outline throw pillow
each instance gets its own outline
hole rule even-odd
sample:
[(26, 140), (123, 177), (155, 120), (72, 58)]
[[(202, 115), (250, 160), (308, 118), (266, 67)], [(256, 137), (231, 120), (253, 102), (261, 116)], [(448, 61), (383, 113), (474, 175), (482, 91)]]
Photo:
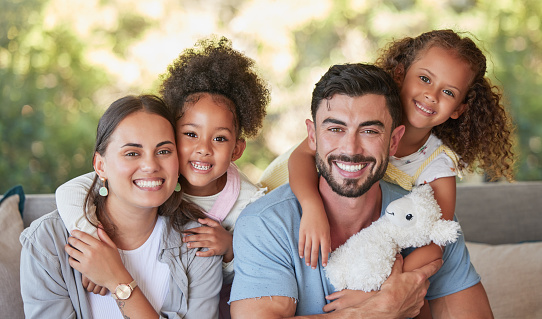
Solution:
[(491, 245), (467, 242), (467, 246), (470, 254), (472, 263), (482, 279), (482, 283), (487, 293), (493, 313), (495, 318), (542, 318), (542, 242), (535, 242), (516, 244)]
[(8, 191), (0, 201), (0, 281), (2, 284), (2, 289), (0, 289), (0, 307), (2, 310), (2, 316), (9, 318), (24, 318), (23, 305), (20, 290), (20, 261), (21, 245), (19, 241), (19, 237), (23, 229), (23, 222), (21, 216), (22, 211), (21, 208), (24, 207), (24, 194), (21, 186), (16, 186)]

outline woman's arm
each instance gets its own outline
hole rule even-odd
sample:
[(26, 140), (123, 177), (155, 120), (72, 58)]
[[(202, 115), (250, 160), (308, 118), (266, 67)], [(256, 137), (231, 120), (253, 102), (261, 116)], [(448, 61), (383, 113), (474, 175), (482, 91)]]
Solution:
[(58, 187), (55, 193), (56, 202), (58, 210), (64, 224), (68, 230), (70, 232), (76, 229), (89, 234), (96, 238), (98, 238), (95, 227), (86, 219), (84, 211), (84, 204), (86, 195), (92, 184), (94, 178), (96, 174), (92, 172), (77, 177), (65, 183)]
[(331, 245), (329, 223), (326, 215), (324, 206), (318, 190), (318, 175), (316, 171), (315, 153), (309, 146), (306, 138), (292, 153), (288, 162), (290, 187), (300, 203), (303, 212), (300, 226), (298, 251), (301, 258), (305, 257), (306, 264), (314, 269), (317, 265), (318, 261), (318, 252), (321, 247), (322, 261), (323, 266), (327, 266), (328, 255), (331, 250)]
[[(99, 240), (83, 232), (75, 230), (73, 233), (74, 237), (68, 239), (69, 244), (65, 245), (65, 250), (70, 256), (70, 265), (75, 269), (84, 274), (95, 283), (108, 289), (115, 294), (116, 287), (120, 284), (128, 284), (132, 282), (133, 278), (123, 265), (120, 255), (115, 244), (102, 229), (98, 229)], [(159, 318), (159, 314), (154, 309), (139, 287), (137, 285), (126, 300), (117, 299), (117, 304), (124, 318)]]

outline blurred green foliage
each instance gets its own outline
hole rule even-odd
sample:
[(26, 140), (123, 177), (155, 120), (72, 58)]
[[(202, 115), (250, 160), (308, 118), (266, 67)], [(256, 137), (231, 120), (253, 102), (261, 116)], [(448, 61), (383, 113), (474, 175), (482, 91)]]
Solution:
[[(250, 143), (238, 164), (243, 170), (255, 167), (261, 170), (277, 155), (270, 150), (269, 144), (279, 130), (286, 131), (290, 129), (287, 119), (295, 108), (307, 109), (314, 80), (314, 69), (325, 70), (330, 64), (360, 61), (372, 61), (378, 56), (378, 49), (394, 38), (413, 36), (428, 30), (445, 26), (460, 30), (470, 30), (489, 54), (489, 75), (495, 84), (502, 86), (517, 128), (518, 180), (542, 180), (542, 111), (539, 94), (542, 84), (542, 3), (536, 0), (442, 0), (383, 0), (377, 1), (342, 0), (326, 2), (328, 6), (325, 16), (319, 15), (289, 29), (291, 63), (284, 77), (269, 76), (273, 86), (273, 99), (262, 135)], [(115, 78), (110, 71), (90, 61), (87, 54), (90, 47), (100, 42), (121, 60), (145, 33), (160, 28), (162, 18), (147, 19), (114, 1), (96, 1), (101, 6), (112, 6), (116, 11), (117, 23), (113, 26), (95, 27), (86, 38), (75, 32), (73, 25), (60, 23), (45, 27), (46, 21), (45, 9), (52, 0), (1, 0), (0, 5), (0, 174), (3, 182), (0, 186), (0, 194), (15, 184), (22, 184), (27, 193), (50, 193), (68, 179), (89, 171), (97, 121), (105, 106), (99, 96), (104, 89), (113, 86)], [(281, 1), (251, 0), (213, 1), (217, 8), (205, 12), (214, 12), (217, 26), (214, 32), (224, 34), (247, 43), (258, 56), (254, 57), (265, 75), (273, 75), (272, 64), (262, 62), (271, 48), (268, 40), (252, 30), (232, 30), (231, 24), (244, 14), (244, 9), (257, 2), (270, 6)], [(346, 48), (350, 42), (359, 42), (359, 52), (348, 54)], [(278, 21), (268, 20), (264, 27), (271, 30)], [(194, 6), (190, 1), (181, 1), (177, 6)], [(293, 96), (290, 100), (280, 98), (280, 94)], [(78, 12), (81, 18), (93, 12)], [(198, 15), (194, 7), (190, 7), (190, 14)], [(188, 32), (190, 26), (177, 32)], [(303, 118), (298, 118), (302, 130)], [(302, 93), (304, 102), (297, 97)], [(136, 88), (145, 92), (149, 88)]]

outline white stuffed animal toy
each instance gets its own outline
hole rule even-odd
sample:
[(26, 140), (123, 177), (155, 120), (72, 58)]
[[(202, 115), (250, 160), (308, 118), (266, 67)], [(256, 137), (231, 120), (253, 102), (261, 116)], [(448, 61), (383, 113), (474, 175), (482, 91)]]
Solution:
[(457, 241), (460, 229), (459, 223), (441, 219), (441, 210), (434, 198), (432, 187), (427, 184), (415, 188), (407, 195), (390, 203), (386, 210), (386, 214), (366, 228), (351, 237), (342, 245), (332, 252), (326, 269), (326, 275), (337, 290), (348, 289), (368, 291), (379, 290), (382, 284), (389, 276), (397, 254), (404, 248), (423, 246), (433, 242), (441, 246)]

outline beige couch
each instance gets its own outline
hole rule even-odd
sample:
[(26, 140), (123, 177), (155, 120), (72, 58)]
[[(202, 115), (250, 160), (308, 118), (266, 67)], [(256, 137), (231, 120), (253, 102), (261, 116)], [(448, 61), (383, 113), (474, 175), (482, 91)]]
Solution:
[[(482, 281), (486, 289), (496, 318), (542, 318), (542, 182), (525, 182), (512, 184), (502, 184), (462, 185), (458, 187), (456, 212), (464, 233), (473, 263), (482, 277)], [(19, 217), (19, 224), (1, 219), (6, 215), (5, 200), (0, 209), (0, 258), (0, 281), (2, 285), (0, 292), (0, 301), (1, 317), (10, 318), (23, 318), (22, 307), (18, 285), (19, 280), (17, 250), (21, 248), (12, 242), (18, 243), (18, 234), (23, 227), (27, 227), (33, 220), (55, 209), (54, 196), (50, 195), (26, 195), (22, 222)], [(5, 245), (9, 239), (11, 244)], [(11, 227), (9, 231), (4, 230)]]

